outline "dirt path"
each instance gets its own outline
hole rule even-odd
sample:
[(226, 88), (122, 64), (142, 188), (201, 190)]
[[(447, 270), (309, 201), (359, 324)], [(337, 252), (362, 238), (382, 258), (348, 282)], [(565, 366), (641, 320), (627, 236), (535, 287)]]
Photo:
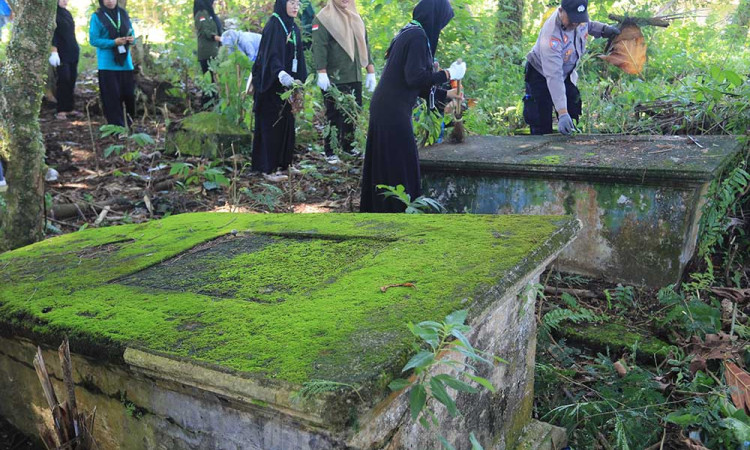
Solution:
[[(170, 214), (204, 211), (279, 212), (347, 212), (358, 210), (359, 188), (362, 160), (351, 158), (336, 165), (329, 165), (320, 153), (298, 148), (294, 164), (302, 173), (293, 175), (286, 181), (271, 184), (259, 176), (251, 176), (249, 172), (249, 156), (239, 155), (226, 161), (212, 161), (196, 157), (178, 158), (162, 154), (166, 132), (165, 117), (139, 112), (133, 131), (148, 133), (156, 143), (145, 149), (138, 158), (128, 161), (114, 154), (104, 157), (105, 149), (111, 145), (124, 143), (113, 137), (101, 138), (99, 128), (105, 122), (99, 111), (94, 72), (82, 75), (77, 87), (77, 106), (80, 116), (63, 119), (55, 118), (55, 104), (45, 100), (39, 117), (47, 151), (47, 165), (59, 171), (59, 178), (46, 184), (48, 217), (51, 225), (48, 230), (51, 234), (71, 232), (84, 227), (140, 222)], [(172, 164), (186, 161), (199, 171), (214, 165), (220, 167), (231, 182), (230, 186), (207, 190), (200, 179), (187, 181), (169, 174)], [(170, 112), (169, 122), (181, 120), (181, 115)], [(102, 217), (102, 212), (108, 205), (109, 211)]]

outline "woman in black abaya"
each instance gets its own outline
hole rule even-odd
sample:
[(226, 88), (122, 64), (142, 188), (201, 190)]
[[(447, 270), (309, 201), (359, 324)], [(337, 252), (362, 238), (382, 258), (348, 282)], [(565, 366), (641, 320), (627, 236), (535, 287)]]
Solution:
[(266, 24), (262, 34), (258, 55), (253, 68), (255, 127), (252, 158), (252, 170), (266, 174), (267, 179), (277, 182), (281, 174), (271, 175), (278, 169), (285, 170), (291, 164), (295, 142), (295, 119), (289, 102), (281, 99), (280, 95), (297, 81), (302, 82), (306, 79), (307, 74), (300, 31), (294, 20), (298, 13), (300, 4), (298, 0), (276, 0), (273, 14)]
[(418, 153), (412, 125), (412, 112), (418, 96), (426, 98), (433, 108), (435, 102), (443, 103), (448, 98), (456, 98), (455, 90), (447, 91), (436, 87), (451, 79), (461, 79), (465, 73), (465, 63), (455, 63), (447, 70), (435, 71), (432, 66), (440, 32), (453, 17), (453, 11), (448, 0), (420, 0), (413, 12), (413, 20), (397, 34), (391, 43), (386, 55), (386, 61), (381, 80), (373, 95), (370, 108), (370, 118), (362, 182), (360, 212), (403, 212), (406, 206), (394, 198), (386, 198), (376, 186), (381, 184), (391, 186), (403, 185), (413, 201), (421, 195), (420, 175)]

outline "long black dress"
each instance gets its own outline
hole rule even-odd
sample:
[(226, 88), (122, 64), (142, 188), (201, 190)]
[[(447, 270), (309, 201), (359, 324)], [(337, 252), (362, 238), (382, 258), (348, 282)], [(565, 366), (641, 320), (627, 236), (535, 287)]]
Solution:
[[(252, 170), (270, 174), (278, 168), (285, 169), (291, 164), (295, 142), (295, 122), (290, 103), (279, 96), (286, 90), (278, 80), (279, 73), (283, 70), (297, 80), (305, 81), (307, 74), (300, 32), (292, 17), (286, 14), (286, 0), (276, 0), (273, 16), (268, 20), (263, 31), (258, 54), (253, 69), (255, 127), (252, 157)], [(295, 54), (297, 62), (296, 72), (292, 70)]]
[(436, 102), (445, 102), (446, 91), (434, 87), (448, 81), (445, 71), (434, 72), (433, 65), (434, 52), (440, 31), (454, 15), (448, 0), (423, 0), (414, 8), (414, 21), (401, 30), (392, 42), (386, 55), (387, 59), (380, 82), (373, 95), (370, 108), (370, 117), (363, 175), (360, 212), (403, 212), (406, 206), (395, 198), (386, 198), (376, 186), (381, 184), (391, 186), (403, 185), (413, 201), (421, 195), (420, 171), (418, 153), (412, 125), (412, 114), (418, 95), (427, 99), (432, 91)]
[(56, 91), (57, 103), (57, 113), (74, 111), (74, 93), (78, 72), (79, 55), (80, 51), (75, 34), (75, 23), (72, 15), (67, 9), (63, 8), (58, 5), (56, 16), (56, 28), (53, 35), (52, 44), (57, 49), (60, 60), (60, 65), (56, 68), (57, 76), (57, 87)]

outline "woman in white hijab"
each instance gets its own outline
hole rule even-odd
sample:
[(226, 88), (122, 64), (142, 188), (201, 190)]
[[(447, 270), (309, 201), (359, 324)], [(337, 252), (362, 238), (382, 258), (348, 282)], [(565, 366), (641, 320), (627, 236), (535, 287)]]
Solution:
[(342, 93), (353, 95), (358, 105), (362, 106), (362, 68), (366, 68), (365, 87), (372, 93), (375, 89), (376, 83), (375, 72), (364, 23), (357, 10), (355, 0), (328, 0), (327, 4), (317, 15), (312, 24), (312, 42), (313, 62), (318, 73), (317, 83), (323, 92), (326, 109), (326, 117), (331, 129), (325, 140), (325, 151), (328, 162), (334, 164), (339, 161), (333, 150), (337, 147), (350, 154), (359, 154), (352, 147), (354, 128), (353, 120), (342, 110), (343, 106), (337, 103), (330, 91), (332, 85)]

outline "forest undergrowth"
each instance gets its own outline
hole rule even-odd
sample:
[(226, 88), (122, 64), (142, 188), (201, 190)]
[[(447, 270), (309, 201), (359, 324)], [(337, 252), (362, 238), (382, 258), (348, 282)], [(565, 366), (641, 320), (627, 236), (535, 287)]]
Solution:
[(750, 377), (746, 370), (750, 365), (750, 177), (748, 170), (750, 147), (745, 139), (744, 154), (711, 185), (703, 211), (697, 254), (680, 283), (653, 290), (621, 285), (609, 285), (577, 275), (548, 271), (540, 288), (538, 308), (539, 339), (537, 349), (535, 414), (541, 419), (568, 428), (572, 448), (661, 449), (741, 449), (750, 446), (749, 398), (744, 394)]

